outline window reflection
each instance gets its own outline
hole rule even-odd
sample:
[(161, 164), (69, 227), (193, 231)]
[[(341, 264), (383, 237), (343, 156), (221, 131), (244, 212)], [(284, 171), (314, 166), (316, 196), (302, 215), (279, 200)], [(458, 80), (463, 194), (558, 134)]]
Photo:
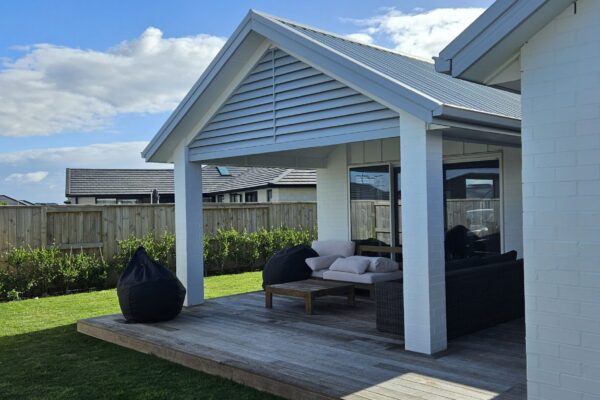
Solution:
[(389, 246), (391, 242), (390, 211), (390, 173), (388, 165), (350, 168), (350, 192), (351, 214), (351, 238), (362, 244), (379, 245)]
[(491, 161), (450, 164), (444, 165), (445, 193), (446, 236), (446, 255), (448, 259), (464, 258), (479, 254), (492, 254), (500, 252), (500, 208), (499, 161)]

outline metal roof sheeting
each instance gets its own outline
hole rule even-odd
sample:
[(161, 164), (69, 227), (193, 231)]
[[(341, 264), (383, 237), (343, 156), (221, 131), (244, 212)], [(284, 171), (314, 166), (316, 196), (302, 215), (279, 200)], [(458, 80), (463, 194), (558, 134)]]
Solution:
[(427, 96), (444, 105), (467, 109), (511, 118), (520, 119), (521, 115), (520, 95), (474, 83), (458, 79), (436, 72), (433, 62), (430, 62), (398, 53), (393, 51), (361, 43), (329, 33), (271, 16), (266, 16), (280, 22), (300, 33), (307, 36), (321, 44), (350, 58), (410, 88), (417, 93)]

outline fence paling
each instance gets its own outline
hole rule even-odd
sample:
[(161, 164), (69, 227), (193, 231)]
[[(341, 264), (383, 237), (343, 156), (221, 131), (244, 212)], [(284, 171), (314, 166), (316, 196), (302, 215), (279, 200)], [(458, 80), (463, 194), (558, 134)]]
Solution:
[[(0, 206), (0, 255), (13, 246), (38, 247), (54, 244), (63, 249), (84, 249), (92, 251), (100, 251), (107, 260), (117, 253), (117, 242), (132, 236), (141, 237), (152, 232), (157, 238), (166, 231), (175, 232), (174, 204), (149, 204), (147, 205), (94, 205), (84, 206), (76, 205), (54, 206)], [(252, 232), (265, 228), (286, 227), (313, 230), (316, 226), (316, 203), (312, 202), (296, 203), (204, 204), (204, 233), (214, 233), (220, 228), (233, 228), (237, 230)]]

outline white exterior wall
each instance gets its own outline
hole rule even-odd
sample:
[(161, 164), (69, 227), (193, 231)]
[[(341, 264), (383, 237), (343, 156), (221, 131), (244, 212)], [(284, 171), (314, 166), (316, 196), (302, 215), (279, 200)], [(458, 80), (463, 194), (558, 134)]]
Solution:
[(350, 240), (348, 179), (346, 145), (338, 145), (332, 152), (328, 159), (327, 168), (317, 170), (317, 213), (318, 235), (319, 240)]
[(579, 0), (576, 15), (572, 5), (531, 39), (521, 50), (523, 119), (523, 166), (524, 234), (527, 342), (528, 388), (529, 399), (592, 400), (600, 397), (600, 2), (596, 0)]
[(316, 201), (317, 197), (316, 190), (317, 189), (308, 187), (304, 188), (301, 187), (297, 188), (285, 188), (277, 188), (278, 196), (278, 201), (283, 202), (297, 202), (312, 201)]
[(77, 203), (74, 202), (75, 198), (73, 198), (72, 204), (85, 205), (94, 205), (96, 204), (96, 200), (95, 197), (79, 197), (75, 200), (77, 200)]

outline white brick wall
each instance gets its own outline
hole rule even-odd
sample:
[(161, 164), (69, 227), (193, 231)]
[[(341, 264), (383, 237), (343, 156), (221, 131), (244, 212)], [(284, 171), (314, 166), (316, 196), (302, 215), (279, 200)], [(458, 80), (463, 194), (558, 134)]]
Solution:
[(523, 190), (527, 341), (529, 399), (592, 400), (600, 397), (600, 0), (578, 0), (576, 15), (571, 6), (530, 40), (521, 51), (523, 119)]
[(327, 168), (317, 170), (317, 212), (318, 236), (320, 240), (350, 240), (350, 234), (349, 224), (348, 181), (347, 156), (346, 145), (338, 145), (329, 156), (328, 161)]

